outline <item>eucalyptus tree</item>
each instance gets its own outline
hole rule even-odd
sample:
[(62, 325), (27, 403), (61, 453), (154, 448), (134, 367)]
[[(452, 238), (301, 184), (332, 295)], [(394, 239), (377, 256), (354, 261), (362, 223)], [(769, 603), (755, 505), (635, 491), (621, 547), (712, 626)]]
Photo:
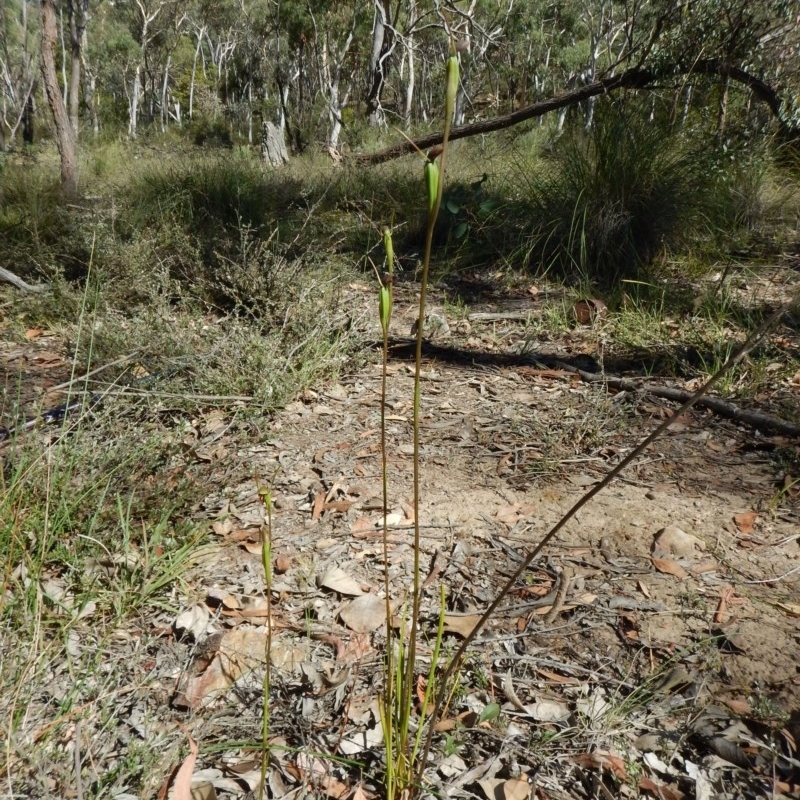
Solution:
[(78, 185), (77, 160), (74, 137), (58, 82), (55, 54), (57, 37), (57, 0), (41, 0), (41, 52), (43, 85), (54, 120), (57, 147), (59, 152), (61, 165), (61, 185), (65, 193), (70, 196), (77, 194)]
[(24, 0), (4, 0), (0, 5), (0, 152), (14, 144), (18, 131), (22, 126), (24, 140), (30, 142), (33, 138), (33, 131), (36, 90), (39, 74), (39, 29), (35, 14), (31, 16), (29, 3)]

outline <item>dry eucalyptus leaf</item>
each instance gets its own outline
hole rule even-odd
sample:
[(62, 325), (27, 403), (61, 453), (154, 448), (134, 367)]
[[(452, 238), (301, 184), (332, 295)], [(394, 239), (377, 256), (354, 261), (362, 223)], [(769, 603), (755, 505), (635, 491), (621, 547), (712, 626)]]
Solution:
[(218, 589), (210, 589), (207, 594), (207, 601), (209, 605), (215, 606), (220, 605), (224, 608), (230, 610), (242, 608), (236, 597), (226, 591)]
[(587, 474), (581, 474), (579, 475), (574, 475), (568, 476), (569, 482), (575, 486), (580, 487), (588, 487), (597, 483), (599, 479), (595, 476)]
[(529, 800), (532, 789), (530, 782), (525, 778), (514, 778), (504, 782), (500, 788), (502, 792), (503, 800)]
[(739, 532), (746, 535), (752, 533), (758, 514), (754, 511), (750, 511), (739, 514), (736, 514), (733, 519)]
[(263, 543), (259, 541), (246, 541), (242, 543), (242, 546), (249, 554), (261, 556), (263, 552)]
[(363, 533), (370, 532), (375, 530), (375, 525), (369, 517), (362, 516), (355, 519), (350, 528), (351, 533)]
[(266, 662), (266, 650), (267, 636), (265, 631), (239, 627), (227, 632), (214, 642), (215, 650), (209, 662), (207, 656), (198, 663), (206, 668), (187, 681), (179, 704), (188, 708), (195, 708), (214, 699), (215, 695), (226, 689), (245, 674)]
[(526, 713), (533, 719), (540, 722), (559, 722), (567, 719), (570, 715), (570, 710), (566, 705), (558, 701), (547, 699), (541, 699), (531, 704), (527, 704), (524, 708)]
[(675, 561), (671, 559), (663, 558), (658, 558), (654, 556), (651, 561), (658, 572), (672, 575), (679, 579), (684, 579), (688, 577), (688, 572)]
[(374, 594), (364, 594), (348, 603), (340, 610), (339, 615), (346, 626), (357, 633), (368, 633), (375, 630), (385, 623), (385, 601)]
[(480, 614), (459, 615), (453, 614), (445, 614), (444, 621), (446, 632), (455, 634), (465, 638), (471, 634), (481, 618)]
[(344, 595), (355, 596), (360, 596), (364, 594), (359, 582), (341, 568), (335, 565), (326, 572), (319, 582), (320, 586)]
[(203, 604), (197, 604), (184, 611), (178, 616), (173, 624), (175, 630), (180, 636), (189, 635), (197, 641), (205, 634), (210, 618), (210, 613), (207, 607)]
[(499, 791), (502, 784), (504, 783), (503, 779), (497, 778), (485, 778), (478, 781), (478, 784), (482, 790), (487, 800), (503, 800), (503, 796), (501, 791)]
[(187, 732), (187, 736), (190, 748), (190, 753), (185, 759), (177, 771), (173, 785), (173, 796), (174, 800), (193, 800), (191, 782), (193, 773), (199, 750), (197, 745)]

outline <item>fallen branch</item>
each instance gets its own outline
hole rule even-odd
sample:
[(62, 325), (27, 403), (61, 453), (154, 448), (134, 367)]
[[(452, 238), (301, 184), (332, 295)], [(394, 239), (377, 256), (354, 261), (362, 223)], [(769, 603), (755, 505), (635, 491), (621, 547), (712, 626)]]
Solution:
[[(523, 355), (481, 352), (425, 341), (423, 350), (427, 356), (446, 360), (470, 363), (501, 365), (511, 368), (518, 368), (524, 365), (540, 364), (552, 370), (559, 370), (580, 377), (582, 381), (589, 383), (603, 383), (613, 389), (641, 394), (645, 393), (680, 403), (684, 403), (693, 396), (691, 392), (679, 389), (585, 370), (549, 354), (530, 353)], [(762, 412), (746, 410), (715, 397), (704, 396), (697, 400), (696, 405), (710, 410), (723, 417), (749, 425), (756, 429), (800, 438), (800, 425)], [(411, 344), (405, 341), (393, 343), (392, 354), (396, 357), (411, 356)]]
[[(644, 88), (656, 78), (653, 72), (640, 69), (630, 69), (618, 75), (600, 80), (561, 95), (491, 119), (452, 128), (449, 139), (454, 140), (504, 129), (528, 120), (614, 90), (624, 88)], [(442, 132), (436, 132), (413, 140), (407, 139), (376, 152), (354, 156), (359, 161), (371, 164), (381, 163), (404, 154), (429, 148), (442, 142)]]
[(0, 267), (0, 279), (10, 283), (21, 290), (33, 293), (39, 293), (47, 291), (51, 288), (49, 284), (40, 284), (32, 285), (27, 283), (22, 279), (8, 270)]
[[(706, 396), (697, 400), (695, 405), (706, 408), (723, 417), (746, 424), (758, 430), (764, 430), (795, 437), (800, 437), (800, 425), (762, 412), (746, 410), (715, 397)], [(554, 364), (563, 370), (578, 375), (584, 382), (595, 383), (603, 383), (612, 388), (620, 391), (647, 394), (685, 404), (694, 394), (685, 390), (648, 383), (644, 384), (628, 379), (584, 371), (566, 363), (555, 361)]]

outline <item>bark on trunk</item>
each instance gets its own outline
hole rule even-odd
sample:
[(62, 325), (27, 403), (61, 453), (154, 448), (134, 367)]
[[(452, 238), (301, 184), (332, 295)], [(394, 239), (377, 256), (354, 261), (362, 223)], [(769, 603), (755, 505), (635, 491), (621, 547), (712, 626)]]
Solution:
[(54, 119), (57, 146), (61, 162), (61, 188), (69, 195), (76, 196), (78, 184), (77, 164), (74, 138), (62, 95), (59, 89), (55, 58), (55, 48), (58, 35), (56, 7), (55, 0), (42, 0), (42, 33), (41, 40), (42, 74), (45, 91)]
[(720, 143), (724, 138), (726, 130), (728, 107), (730, 79), (728, 75), (724, 75), (721, 82), (717, 121), (717, 138)]
[(69, 98), (69, 117), (75, 141), (79, 139), (79, 120), (81, 73), (81, 46), (83, 35), (83, 26), (80, 19), (79, 0), (69, 0), (68, 5), (71, 62), (68, 98)]
[(261, 147), (263, 160), (274, 167), (280, 167), (289, 162), (289, 159), (282, 129), (269, 121), (263, 121), (262, 126), (262, 136)]
[(371, 126), (378, 126), (383, 124), (385, 120), (385, 115), (381, 105), (381, 95), (385, 79), (387, 62), (394, 45), (391, 15), (391, 8), (388, 0), (375, 0), (375, 13), (372, 36), (372, 44), (370, 56), (370, 84), (366, 99), (368, 114), (368, 121)]

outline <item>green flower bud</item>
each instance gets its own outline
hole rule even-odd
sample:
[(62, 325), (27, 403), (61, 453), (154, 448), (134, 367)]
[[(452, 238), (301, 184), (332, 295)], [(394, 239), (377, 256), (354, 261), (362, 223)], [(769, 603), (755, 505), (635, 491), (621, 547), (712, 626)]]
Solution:
[(387, 262), (387, 271), (391, 276), (393, 273), (393, 265), (394, 260), (392, 236), (391, 231), (388, 227), (383, 229), (383, 240)]
[(448, 57), (446, 64), (446, 95), (445, 100), (446, 120), (451, 121), (455, 106), (455, 102), (459, 84), (459, 63), (457, 54), (454, 54)]
[(430, 160), (425, 163), (425, 178), (428, 195), (428, 201), (429, 213), (433, 213), (437, 201), (439, 184), (439, 170), (436, 163)]
[(384, 285), (380, 287), (379, 304), (379, 310), (381, 325), (385, 336), (388, 332), (391, 316), (392, 305), (391, 296), (391, 291), (389, 287)]

